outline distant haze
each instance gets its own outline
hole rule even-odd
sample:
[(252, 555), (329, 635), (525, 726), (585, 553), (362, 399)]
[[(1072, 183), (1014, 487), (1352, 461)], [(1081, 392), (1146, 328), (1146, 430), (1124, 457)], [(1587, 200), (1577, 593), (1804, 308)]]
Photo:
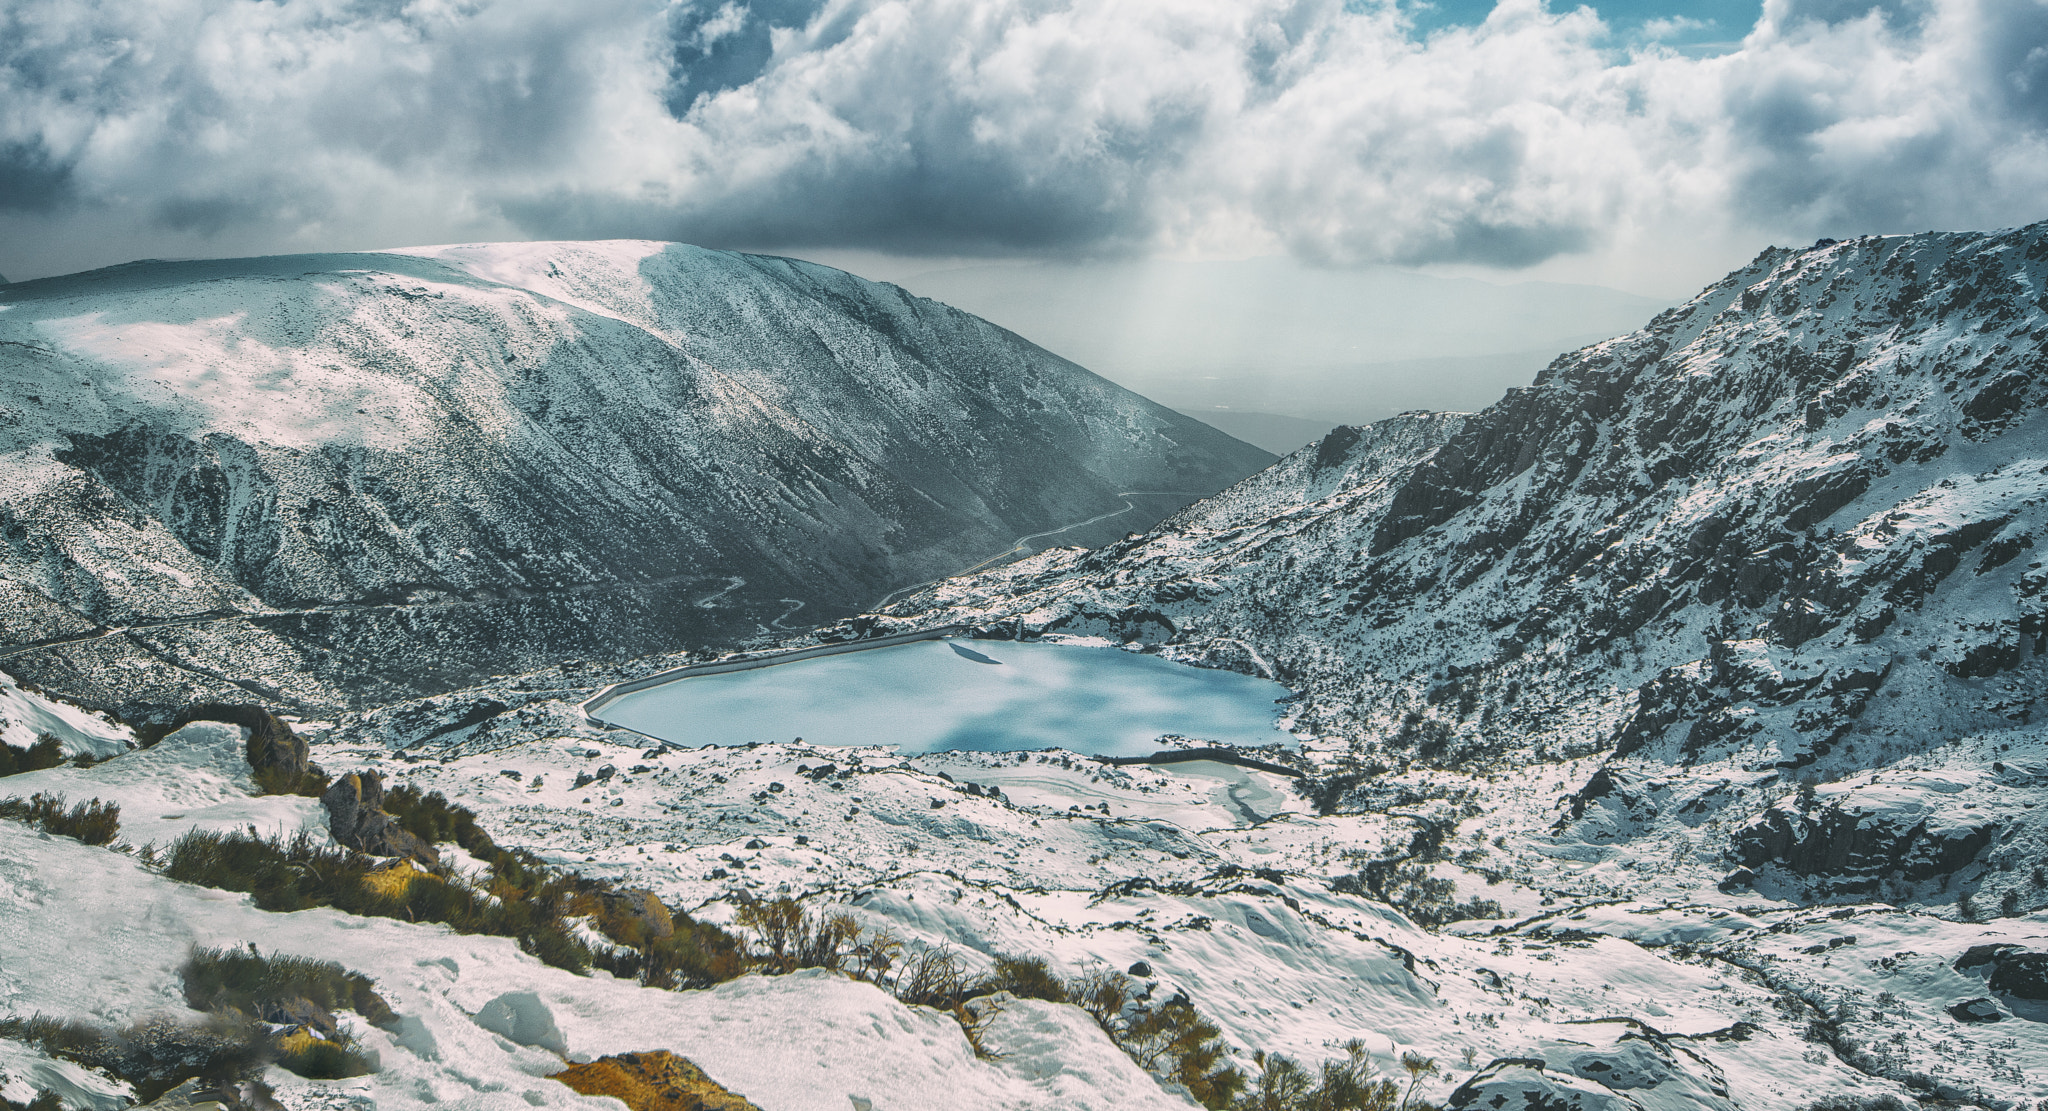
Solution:
[(1273, 258), (1242, 261), (968, 266), (899, 277), (902, 287), (980, 315), (1142, 394), (1272, 451), (1291, 450), (1339, 423), (1360, 423), (1412, 409), (1473, 410), (1492, 403), (1509, 387), (1528, 384), (1556, 354), (1639, 328), (1670, 302), (1600, 287), (1543, 282), (1500, 284), (1391, 268), (1333, 271)]

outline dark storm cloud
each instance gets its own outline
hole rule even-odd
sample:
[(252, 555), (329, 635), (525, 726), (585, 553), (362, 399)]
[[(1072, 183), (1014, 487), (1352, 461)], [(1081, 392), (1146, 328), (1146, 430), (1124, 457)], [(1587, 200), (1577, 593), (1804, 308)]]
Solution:
[(1781, 237), (2023, 222), (2048, 213), (2048, 3), (2035, 0), (1773, 0), (1738, 52), (1705, 60), (1617, 40), (1589, 9), (1553, 13), (1534, 0), (1504, 0), (1483, 25), (1418, 35), (1392, 7), (1327, 0), (797, 0), (481, 0), (461, 6), (306, 0), (16, 0), (0, 18), (0, 213), (40, 213), (31, 237), (169, 235), (289, 245), (513, 236), (641, 235), (723, 244), (845, 246), (946, 253), (1288, 250), (1321, 263), (1472, 262), (1511, 267), (1598, 247), (1616, 231)]
[(71, 167), (56, 162), (41, 146), (25, 143), (0, 143), (0, 208), (28, 212), (46, 212), (56, 208), (69, 199), (71, 188)]

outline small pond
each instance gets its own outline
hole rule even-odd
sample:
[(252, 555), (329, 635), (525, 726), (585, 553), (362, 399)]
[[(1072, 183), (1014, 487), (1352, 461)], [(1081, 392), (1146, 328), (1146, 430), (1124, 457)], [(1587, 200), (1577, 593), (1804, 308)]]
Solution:
[(685, 746), (801, 739), (823, 745), (892, 745), (905, 754), (947, 750), (1012, 751), (1059, 747), (1093, 755), (1134, 756), (1158, 751), (1157, 738), (1167, 733), (1246, 746), (1293, 742), (1275, 726), (1287, 689), (1274, 682), (1225, 671), (1196, 668), (1114, 648), (952, 639), (933, 640), (806, 659), (749, 670), (688, 676), (611, 700), (594, 714), (603, 721)]

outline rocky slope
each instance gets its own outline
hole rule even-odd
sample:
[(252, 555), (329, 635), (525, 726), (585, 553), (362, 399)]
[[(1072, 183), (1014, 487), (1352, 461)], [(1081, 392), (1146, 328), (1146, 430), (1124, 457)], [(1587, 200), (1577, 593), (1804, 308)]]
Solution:
[(886, 591), (976, 564), (1027, 535), (1114, 513), (1063, 538), (1101, 543), (1257, 469), (1271, 456), (1131, 394), (974, 317), (841, 272), (799, 262), (652, 243), (499, 245), (131, 266), (11, 285), (0, 295), (1, 655), (11, 673), (87, 704), (136, 712), (202, 697), (257, 695), (300, 710), (371, 704), (574, 656), (618, 658), (797, 627), (873, 605)]
[[(2048, 521), (2048, 224), (2003, 233), (1876, 237), (1770, 252), (1635, 333), (1558, 358), (1534, 385), (1475, 415), (1412, 414), (1337, 433), (1145, 535), (1092, 552), (1058, 551), (989, 575), (945, 583), (905, 604), (922, 621), (983, 621), (1021, 632), (1108, 635), (1192, 660), (1269, 672), (1304, 693), (1292, 716), (1340, 799), (1370, 800), (1388, 773), (1563, 776), (1559, 835), (1605, 842), (1727, 825), (1734, 845), (1701, 843), (1714, 859), (1748, 867), (1762, 886), (1811, 897), (2043, 903), (2048, 895), (2010, 865), (2044, 847), (2031, 815), (1993, 816), (1992, 800), (2042, 774), (2038, 702), (2048, 690), (2048, 576), (2036, 546)], [(1890, 786), (1909, 769), (1948, 785), (1901, 791)]]

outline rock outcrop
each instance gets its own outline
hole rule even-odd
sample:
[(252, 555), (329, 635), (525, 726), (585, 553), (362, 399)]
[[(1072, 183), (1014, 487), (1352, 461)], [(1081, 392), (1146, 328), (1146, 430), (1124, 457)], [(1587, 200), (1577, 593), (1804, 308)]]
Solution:
[(1877, 895), (1886, 880), (1915, 883), (1958, 872), (1996, 840), (1999, 830), (1996, 821), (1961, 822), (1935, 811), (1913, 793), (1878, 789), (1844, 791), (1835, 799), (1802, 803), (1803, 795), (1794, 795), (1732, 833), (1732, 854), (1752, 869), (1773, 863), (1798, 876), (1821, 879), (1829, 894)]
[(320, 799), (329, 814), (329, 829), (335, 840), (346, 847), (375, 856), (413, 858), (430, 864), (438, 862), (438, 852), (416, 835), (401, 827), (393, 817), (381, 809), (384, 794), (381, 777), (376, 771), (362, 770), (338, 777)]

